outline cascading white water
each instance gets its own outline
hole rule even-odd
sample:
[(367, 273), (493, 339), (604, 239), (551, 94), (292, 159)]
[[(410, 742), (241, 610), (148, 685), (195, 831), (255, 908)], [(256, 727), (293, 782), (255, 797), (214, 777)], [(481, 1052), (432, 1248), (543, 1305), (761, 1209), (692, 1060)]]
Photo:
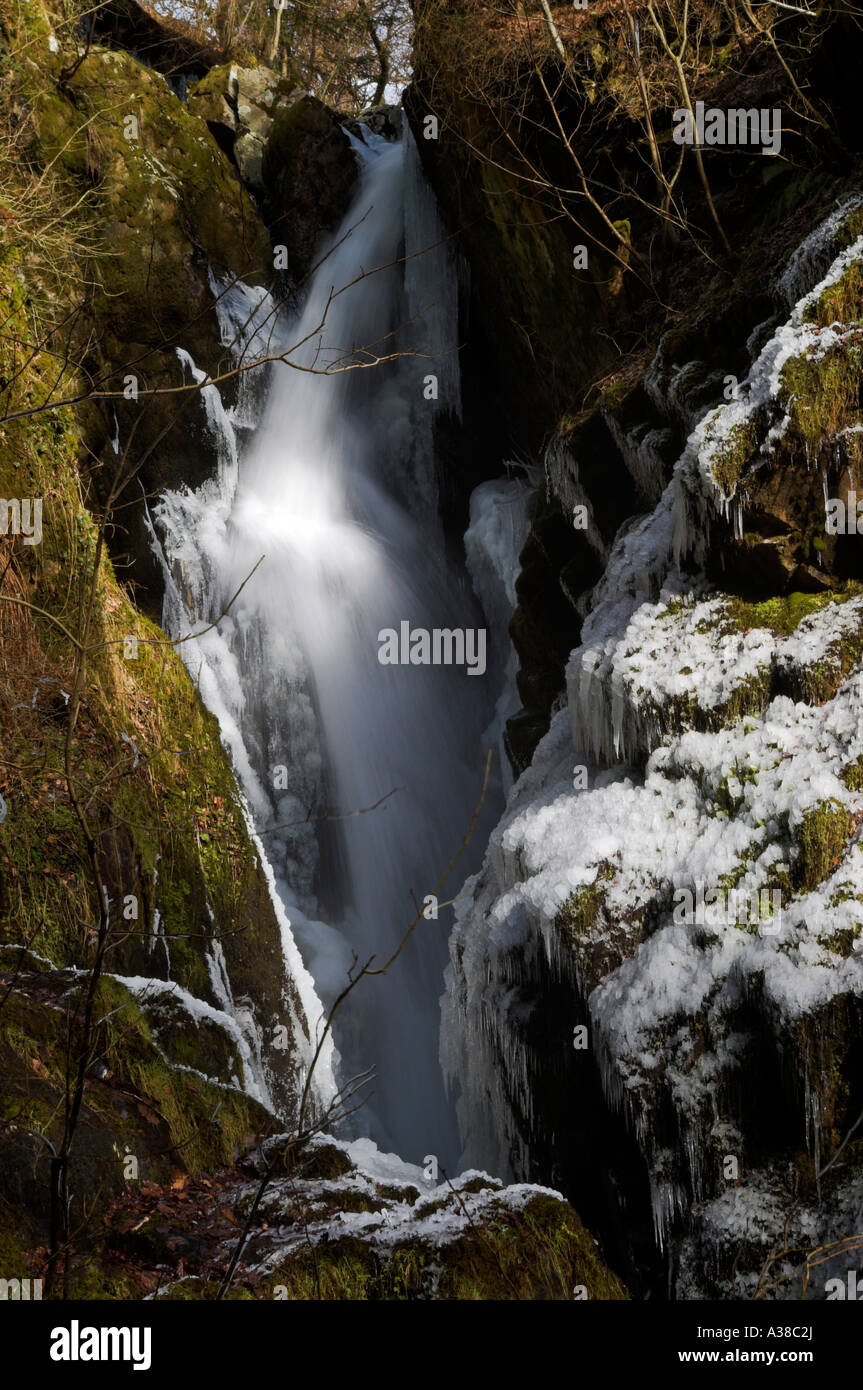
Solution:
[[(275, 365), (263, 418), (243, 451), (213, 387), (204, 388), (223, 454), (218, 485), (165, 497), (156, 512), (171, 577), (164, 622), (177, 635), (217, 616), (263, 554), (265, 558), (215, 631), (181, 648), (207, 702), (216, 710), (299, 942), (325, 1004), (345, 985), (352, 954), (381, 965), (393, 952), (426, 894), (430, 894), (465, 835), (480, 788), (483, 762), (480, 739), (496, 689), (461, 667), (380, 664), (378, 634), (383, 628), (469, 628), (482, 623), (465, 583), (449, 574), (436, 509), (433, 442), (435, 411), (459, 412), (455, 272), (409, 133), (397, 144), (368, 136), (356, 145), (362, 166), (358, 194), (314, 275), (300, 316), (277, 326), (295, 366)], [(414, 1160), (432, 1152), (450, 1165), (457, 1150), (454, 1116), (445, 1096), (438, 1058), (439, 1003), (450, 913), (423, 921), (386, 977), (362, 980), (335, 1029), (344, 1079), (372, 1065), (376, 1073), (372, 1097), (357, 1128)], [(222, 300), (221, 313), (236, 323), (262, 299), (233, 291)], [(333, 370), (366, 360), (369, 345), (378, 355), (408, 354), (369, 369)], [(454, 892), (476, 860), (465, 858), (442, 892)], [(426, 400), (429, 373), (437, 377), (439, 400)]]

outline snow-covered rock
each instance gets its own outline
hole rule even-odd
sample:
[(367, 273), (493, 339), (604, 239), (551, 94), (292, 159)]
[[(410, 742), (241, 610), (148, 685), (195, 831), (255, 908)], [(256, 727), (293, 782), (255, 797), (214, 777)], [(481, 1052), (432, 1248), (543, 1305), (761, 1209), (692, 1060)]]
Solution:
[[(569, 658), (566, 701), (511, 794), (480, 871), (459, 904), (443, 1005), (442, 1062), (459, 1098), (465, 1161), (515, 1179), (567, 1163), (590, 1142), (580, 1126), (597, 1115), (589, 1091), (599, 1081), (607, 1110), (620, 1116), (635, 1148), (605, 1153), (618, 1222), (636, 1225), (646, 1176), (657, 1244), (669, 1250), (670, 1278), (687, 1297), (752, 1295), (768, 1253), (779, 1252), (791, 1211), (796, 1243), (841, 1241), (860, 1214), (859, 1152), (834, 1165), (861, 1103), (852, 1083), (863, 1033), (863, 855), (857, 833), (863, 814), (863, 690), (860, 589), (851, 583), (755, 603), (717, 588), (706, 573), (714, 518), (728, 519), (745, 545), (748, 479), (761, 468), (794, 466), (788, 455), (766, 463), (787, 433), (807, 429), (789, 385), (788, 364), (819, 362), (838, 346), (856, 343), (856, 318), (826, 326), (820, 320), (844, 296), (850, 303), (863, 248), (845, 205), (796, 253), (776, 289), (791, 314), (763, 347), (736, 398), (690, 422), (687, 445), (653, 511), (621, 527), (601, 579), (585, 602), (581, 642)], [(645, 386), (680, 423), (682, 396), (669, 400), (669, 377), (655, 365)], [(795, 1195), (804, 1178), (812, 1190), (807, 1217)], [(657, 477), (646, 455), (638, 466), (646, 489)], [(769, 1296), (788, 1297), (790, 1285), (783, 1279)]]

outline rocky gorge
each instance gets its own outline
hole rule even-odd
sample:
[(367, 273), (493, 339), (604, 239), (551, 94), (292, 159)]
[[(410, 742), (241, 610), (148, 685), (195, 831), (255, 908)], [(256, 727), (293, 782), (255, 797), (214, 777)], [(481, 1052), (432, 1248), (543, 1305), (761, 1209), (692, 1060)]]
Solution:
[[(492, 8), (472, 0), (416, 0), (411, 80), (400, 105), (334, 111), (287, 59), (278, 68), (131, 0), (103, 5), (88, 29), (61, 4), (0, 2), (8, 132), (2, 201), (0, 493), (42, 500), (42, 543), (4, 530), (0, 795), (0, 1277), (43, 1277), (52, 1296), (123, 1299), (821, 1299), (860, 1262), (863, 1222), (862, 560), (857, 544), (863, 237), (859, 125), (842, 79), (860, 46), (854, 5), (836, 4), (790, 31), (761, 28), (749, 4), (706, 6), (686, 69), (668, 59), (682, 7), (593, 0), (587, 7)], [(392, 595), (393, 617), (489, 635), (482, 697), (453, 686), (408, 684), (393, 706), (360, 683), (343, 695), (376, 526), (384, 539), (369, 591)], [(782, 112), (782, 149), (676, 150), (672, 112), (696, 96), (708, 108)], [(383, 954), (406, 952), (367, 1007), (361, 964), (383, 938), (381, 924), (399, 820), (413, 893)], [(353, 744), (396, 780), (428, 784), (406, 810), (347, 774)], [(322, 440), (336, 423), (353, 470), (331, 515)], [(294, 589), (310, 621), (279, 627)], [(312, 380), (327, 344), (335, 331), (330, 383)], [(339, 632), (336, 670), (314, 631)], [(440, 891), (433, 874), (470, 838)], [(278, 508), (308, 525), (301, 546)], [(380, 1094), (362, 1100), (371, 1056)], [(284, 501), (282, 475), (303, 481)]]

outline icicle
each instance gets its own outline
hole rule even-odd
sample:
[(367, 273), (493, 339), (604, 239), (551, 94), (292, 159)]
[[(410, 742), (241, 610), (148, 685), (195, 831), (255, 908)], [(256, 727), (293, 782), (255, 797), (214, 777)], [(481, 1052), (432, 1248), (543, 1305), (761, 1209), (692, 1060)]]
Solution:
[(744, 509), (742, 497), (739, 496), (736, 501), (734, 511), (734, 535), (736, 539), (741, 540), (744, 535)]

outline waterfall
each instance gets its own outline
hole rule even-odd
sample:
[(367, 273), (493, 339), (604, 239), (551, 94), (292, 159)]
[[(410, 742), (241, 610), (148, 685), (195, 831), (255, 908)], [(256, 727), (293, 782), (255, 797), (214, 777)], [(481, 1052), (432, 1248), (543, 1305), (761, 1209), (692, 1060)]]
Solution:
[[(227, 413), (214, 386), (203, 387), (220, 458), (218, 478), (197, 491), (166, 494), (154, 514), (169, 575), (164, 622), (177, 637), (216, 619), (247, 580), (215, 630), (180, 647), (206, 702), (216, 713), (296, 938), (325, 1007), (345, 985), (353, 956), (383, 965), (455, 853), (468, 828), (482, 781), (481, 733), (493, 708), (494, 673), (472, 680), (465, 665), (381, 665), (378, 635), (384, 629), (470, 629), (483, 622), (466, 580), (448, 562), (437, 512), (434, 443), (436, 413), (459, 414), (456, 268), (408, 131), (395, 143), (368, 134), (354, 143), (361, 168), (358, 191), (342, 225), (322, 253), (300, 311), (272, 322), (272, 300), (239, 285), (219, 300), (222, 323), (246, 324), (244, 351), (256, 351), (266, 331), (270, 355), (290, 349), (291, 363), (271, 366), (261, 421), (248, 432), (248, 403)], [(445, 1094), (438, 1056), (439, 1006), (451, 913), (442, 908), (438, 919), (424, 918), (386, 976), (362, 980), (336, 1021), (341, 1081), (374, 1066), (373, 1094), (354, 1120), (356, 1129), (416, 1162), (431, 1154), (450, 1166), (458, 1153), (454, 1114)], [(481, 833), (439, 894), (452, 896), (482, 852)], [(393, 353), (395, 361), (342, 370)]]

